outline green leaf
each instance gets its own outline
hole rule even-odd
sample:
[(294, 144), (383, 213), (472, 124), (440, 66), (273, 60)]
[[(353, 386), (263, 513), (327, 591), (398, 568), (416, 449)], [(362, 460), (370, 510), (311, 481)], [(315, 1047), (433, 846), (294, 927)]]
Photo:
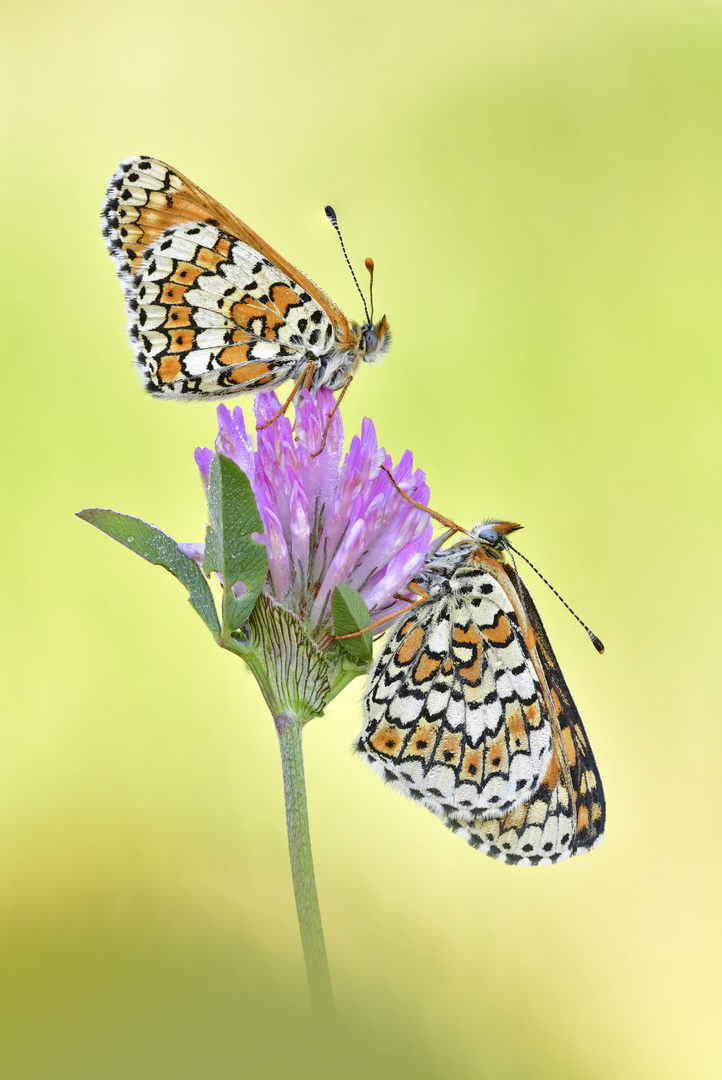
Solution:
[[(252, 539), (251, 533), (263, 533), (263, 526), (249, 481), (240, 468), (229, 458), (223, 455), (216, 455), (211, 463), (208, 496), (211, 525), (207, 529), (204, 569), (206, 573), (214, 571), (223, 575), (223, 636), (226, 641), (232, 632), (244, 625), (253, 609), (265, 581), (268, 563), (266, 548)], [(245, 593), (239, 600), (233, 595), (232, 586), (238, 582), (243, 582), (247, 588)]]
[[(369, 626), (372, 620), (364, 601), (358, 592), (346, 585), (340, 585), (335, 587), (332, 597), (332, 608), (335, 632), (337, 639), (346, 634), (355, 633)], [(368, 664), (373, 659), (373, 633), (369, 631), (362, 635), (337, 641), (339, 645), (355, 660)]]
[(76, 516), (83, 519), (153, 564), (164, 567), (185, 586), (189, 594), (189, 601), (209, 629), (215, 634), (220, 634), (220, 626), (211, 590), (201, 570), (192, 559), (180, 551), (175, 541), (156, 527), (137, 518), (122, 514), (107, 509), (91, 508), (78, 512)]

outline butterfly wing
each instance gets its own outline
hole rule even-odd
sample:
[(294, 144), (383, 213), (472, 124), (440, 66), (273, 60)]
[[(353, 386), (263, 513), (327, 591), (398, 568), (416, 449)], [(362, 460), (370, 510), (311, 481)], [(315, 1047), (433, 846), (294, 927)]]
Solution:
[(554, 863), (573, 854), (574, 822), (574, 809), (573, 794), (562, 770), (562, 754), (558, 733), (554, 729), (553, 736), (554, 751), (551, 763), (542, 782), (531, 798), (499, 818), (464, 820), (453, 814), (446, 814), (443, 821), (452, 831), (457, 832), (471, 845), (484, 853), (513, 865), (534, 865)]
[(339, 354), (356, 342), (343, 313), (314, 283), (284, 259), (245, 224), (181, 174), (151, 157), (134, 157), (123, 162), (111, 181), (103, 212), (105, 238), (125, 292), (129, 316), (129, 330), (136, 353), (136, 361), (150, 391), (159, 394), (191, 393), (216, 396), (264, 387), (271, 388), (300, 375), (310, 362), (334, 349)]
[(574, 799), (575, 822), (570, 854), (584, 853), (596, 847), (604, 836), (606, 812), (604, 793), (600, 774), (580, 715), (567, 685), (536, 607), (526, 587), (522, 585), (525, 601), (535, 633), (539, 653), (558, 725), (559, 752), (562, 758), (562, 772), (571, 783)]
[(252, 248), (213, 225), (193, 223), (166, 231), (145, 251), (139, 272), (134, 276), (129, 306), (134, 313), (130, 333), (136, 344), (136, 361), (151, 393), (196, 393), (218, 397), (264, 386), (272, 389), (287, 380), (300, 378), (310, 362), (332, 349), (334, 326), (308, 293), (300, 291), (289, 278)]
[(533, 865), (551, 864), (574, 855), (590, 851), (602, 841), (605, 824), (605, 803), (601, 778), (580, 716), (564, 678), (533, 600), (523, 583), (509, 570), (509, 576), (521, 591), (526, 609), (536, 637), (535, 659), (539, 665), (551, 716), (554, 750), (552, 760), (541, 784), (530, 800), (497, 819), (464, 821), (458, 815), (448, 814), (444, 821), (453, 831), (458, 832), (473, 846), (487, 854), (511, 864)]
[(491, 572), (491, 561), (455, 571), (448, 587), (400, 621), (391, 634), (371, 672), (365, 700), (365, 727), (356, 746), (383, 778), (442, 817), (463, 820), (500, 815), (528, 799), (539, 786), (552, 758), (552, 733), (545, 696), (536, 673), (516, 611), (501, 582), (500, 572)]
[(134, 156), (123, 161), (111, 180), (102, 213), (106, 230), (106, 242), (122, 273), (131, 275), (139, 269), (141, 256), (167, 229), (193, 222), (215, 222), (224, 231), (242, 241), (275, 266), (302, 291), (308, 292), (325, 311), (334, 324), (342, 325), (347, 321), (340, 309), (314, 282), (286, 260), (240, 219), (178, 171), (158, 160), (147, 156)]

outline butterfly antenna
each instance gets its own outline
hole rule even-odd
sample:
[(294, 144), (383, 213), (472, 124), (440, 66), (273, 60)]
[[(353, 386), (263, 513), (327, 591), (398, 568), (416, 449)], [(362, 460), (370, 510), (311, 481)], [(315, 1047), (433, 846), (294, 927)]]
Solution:
[(325, 208), (325, 212), (329, 220), (336, 231), (341, 245), (344, 256), (362, 300), (366, 317), (367, 323), (370, 327), (371, 323), (365, 298), (357, 279), (351, 263), (346, 251), (342, 235), (338, 223), (335, 211), (329, 204)]
[[(508, 540), (504, 539), (504, 546), (521, 557), (532, 569), (562, 603), (585, 630), (595, 648), (601, 655), (605, 650), (603, 643), (583, 621), (570, 606), (553, 586), (527, 557), (514, 547)], [(514, 563), (514, 568), (516, 573), (516, 564)], [(512, 554), (512, 561), (514, 561)]]
[(373, 259), (369, 258), (365, 258), (365, 266), (370, 276), (370, 292), (369, 297), (371, 312), (370, 321), (370, 325), (373, 325), (374, 306), (373, 295), (373, 281), (375, 268)]

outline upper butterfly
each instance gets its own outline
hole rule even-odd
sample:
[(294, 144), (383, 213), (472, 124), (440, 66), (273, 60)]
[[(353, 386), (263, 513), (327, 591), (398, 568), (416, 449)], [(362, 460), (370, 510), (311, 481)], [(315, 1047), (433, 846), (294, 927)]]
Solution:
[(370, 363), (383, 358), (391, 343), (386, 317), (376, 324), (349, 322), (342, 312), (312, 281), (286, 261), (243, 222), (181, 174), (155, 158), (140, 156), (124, 160), (111, 180), (102, 213), (106, 243), (124, 290), (129, 316), (129, 332), (137, 364), (147, 389), (156, 396), (202, 395), (216, 397), (278, 386), (287, 380), (295, 380), (294, 394), (302, 385), (313, 392), (324, 385), (332, 390), (345, 389), (362, 359)]
[(604, 833), (605, 805), (601, 780), (584, 728), (533, 601), (507, 554), (511, 546), (505, 537), (520, 526), (510, 523), (486, 522), (472, 529), (468, 540), (429, 554), (412, 587), (420, 596), (400, 618), (371, 670), (364, 704), (365, 726), (355, 747), (387, 782), (427, 807), (475, 848), (513, 865), (549, 864), (594, 848)]

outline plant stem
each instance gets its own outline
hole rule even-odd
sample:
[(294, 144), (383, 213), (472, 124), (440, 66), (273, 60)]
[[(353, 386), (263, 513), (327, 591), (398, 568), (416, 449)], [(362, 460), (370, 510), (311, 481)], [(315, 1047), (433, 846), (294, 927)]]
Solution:
[(274, 715), (281, 753), (288, 842), (295, 900), (312, 1006), (317, 1016), (327, 1018), (333, 1011), (332, 992), (313, 865), (307, 805), (302, 745), (303, 720), (287, 714)]

